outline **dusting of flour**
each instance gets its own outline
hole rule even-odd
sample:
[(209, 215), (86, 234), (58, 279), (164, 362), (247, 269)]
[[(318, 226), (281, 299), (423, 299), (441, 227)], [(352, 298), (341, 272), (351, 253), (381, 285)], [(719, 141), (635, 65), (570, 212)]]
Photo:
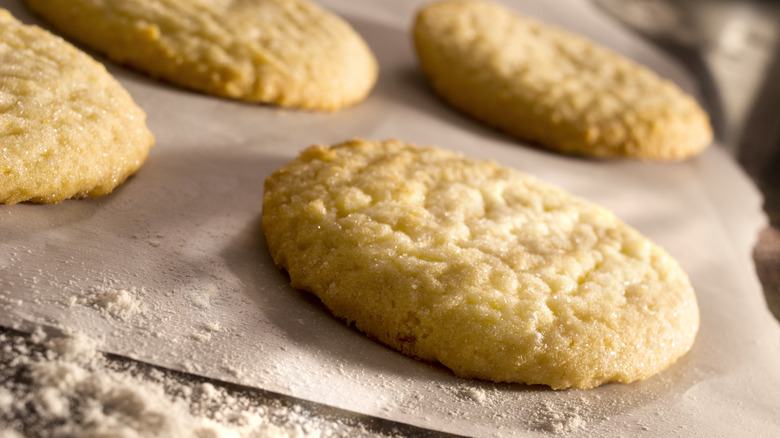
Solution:
[(396, 434), (368, 430), (363, 426), (313, 413), (298, 403), (254, 395), (252, 390), (209, 381), (123, 359), (106, 356), (98, 352), (99, 342), (81, 333), (52, 337), (38, 329), (30, 337), (8, 331), (0, 331), (0, 406), (0, 438), (51, 436), (82, 436), (127, 438), (148, 437), (197, 437), (202, 438), (283, 437), (392, 436)]

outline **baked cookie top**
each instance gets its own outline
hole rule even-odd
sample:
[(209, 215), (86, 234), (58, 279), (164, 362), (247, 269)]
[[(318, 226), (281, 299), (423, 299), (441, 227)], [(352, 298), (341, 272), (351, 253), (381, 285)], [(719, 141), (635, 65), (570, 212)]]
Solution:
[(507, 8), (491, 2), (452, 0), (432, 3), (419, 10), (414, 27), (414, 39), (420, 65), (435, 92), (445, 101), (468, 115), (519, 138), (559, 152), (604, 158), (629, 157), (650, 160), (679, 160), (698, 154), (712, 142), (712, 131), (708, 116), (693, 98), (649, 69), (577, 35), (519, 15)]
[(314, 293), (332, 312), (378, 340), (406, 354), (427, 361), (438, 361), (460, 376), (498, 381), (548, 385), (554, 388), (589, 388), (609, 381), (629, 382), (659, 373), (690, 349), (700, 322), (695, 295), (686, 275), (668, 254), (606, 210), (520, 172), (491, 162), (470, 159), (442, 149), (416, 146), (393, 140), (383, 142), (357, 140), (334, 146), (314, 146), (267, 178), (265, 186), (262, 221), (269, 249), (276, 264), (288, 272), (293, 286)]
[(133, 102), (131, 97), (103, 66), (70, 44), (38, 27), (23, 25), (6, 10), (0, 9), (0, 203), (13, 204), (24, 201), (51, 203), (74, 197), (95, 197), (109, 193), (142, 165), (154, 140), (145, 123), (146, 114)]
[(343, 19), (305, 0), (27, 0), (27, 4), (64, 34), (103, 53), (113, 60), (172, 83), (208, 94), (235, 99), (316, 110), (333, 111), (363, 100), (375, 84), (379, 68), (367, 44)]

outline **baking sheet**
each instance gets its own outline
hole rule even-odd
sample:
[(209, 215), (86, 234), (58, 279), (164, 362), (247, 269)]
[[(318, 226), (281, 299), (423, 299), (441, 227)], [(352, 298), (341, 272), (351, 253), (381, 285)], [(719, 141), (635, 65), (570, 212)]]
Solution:
[[(370, 415), (442, 431), (479, 436), (530, 436), (561, 432), (590, 435), (776, 436), (780, 431), (780, 328), (767, 309), (749, 257), (756, 235), (765, 222), (758, 193), (724, 150), (715, 146), (693, 160), (674, 164), (593, 161), (556, 155), (525, 146), (455, 113), (431, 95), (417, 69), (409, 35), (413, 13), (423, 1), (320, 1), (349, 20), (375, 50), (381, 69), (379, 84), (364, 104), (333, 114), (306, 113), (216, 99), (161, 84), (107, 62), (108, 66), (145, 110), (158, 142), (141, 170), (109, 196), (93, 200), (73, 200), (54, 205), (0, 206), (0, 324), (28, 331), (39, 325), (82, 331), (99, 338), (104, 351), (187, 372), (269, 390)], [(293, 289), (268, 256), (260, 224), (263, 179), (308, 145), (336, 143), (354, 137), (391, 138), (445, 147), (526, 171), (607, 207), (669, 251), (688, 272), (697, 291), (702, 314), (701, 330), (691, 352), (661, 375), (629, 385), (610, 384), (591, 390), (552, 391), (544, 388), (457, 379), (443, 368), (411, 360), (374, 342), (330, 316), (314, 298)], [(673, 62), (605, 17), (586, 1), (517, 1), (505, 1), (516, 9), (579, 32), (645, 64), (694, 93), (693, 81)], [(1, 4), (26, 23), (40, 23), (16, 0)]]

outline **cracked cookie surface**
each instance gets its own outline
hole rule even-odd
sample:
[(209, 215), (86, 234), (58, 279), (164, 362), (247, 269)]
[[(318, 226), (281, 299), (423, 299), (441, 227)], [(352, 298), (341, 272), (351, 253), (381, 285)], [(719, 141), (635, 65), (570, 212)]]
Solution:
[(507, 8), (491, 2), (447, 0), (430, 4), (420, 9), (414, 25), (414, 40), (421, 68), (436, 94), (455, 108), (489, 125), (516, 137), (559, 152), (603, 158), (629, 157), (647, 160), (670, 161), (688, 158), (703, 151), (712, 142), (712, 130), (708, 116), (693, 98), (649, 69), (577, 35), (520, 15)]
[(154, 139), (145, 123), (146, 116), (123, 87), (95, 60), (61, 39), (38, 27), (25, 25), (0, 8), (0, 203), (13, 204), (24, 201), (52, 203), (75, 197), (96, 197), (109, 193), (144, 163)]
[(65, 34), (106, 55), (113, 60), (174, 84), (212, 95), (233, 99), (315, 110), (334, 111), (363, 100), (375, 84), (378, 67), (370, 48), (351, 26), (333, 13), (305, 0), (125, 0), (120, 2), (107, 0), (27, 0), (27, 5)]
[(554, 388), (589, 388), (609, 381), (626, 382), (646, 378), (668, 367), (691, 347), (700, 322), (695, 294), (685, 273), (668, 254), (606, 210), (520, 172), (491, 162), (475, 160), (438, 148), (416, 146), (393, 140), (384, 142), (357, 140), (334, 146), (313, 146), (266, 179), (263, 207), (263, 227), (274, 262), (289, 273), (293, 286), (314, 293), (333, 313), (374, 338), (410, 356), (445, 365), (459, 376), (497, 381), (548, 385)]

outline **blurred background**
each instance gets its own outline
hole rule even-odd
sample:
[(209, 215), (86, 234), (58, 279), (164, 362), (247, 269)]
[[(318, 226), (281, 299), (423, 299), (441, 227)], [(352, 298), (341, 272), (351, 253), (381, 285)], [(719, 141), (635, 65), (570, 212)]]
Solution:
[(593, 0), (593, 2), (631, 30), (647, 38), (678, 59), (699, 80), (702, 103), (710, 114), (717, 139), (738, 161), (763, 193), (765, 198), (765, 208), (771, 225), (761, 233), (754, 254), (758, 275), (762, 283), (770, 310), (780, 320), (780, 206), (780, 0)]

